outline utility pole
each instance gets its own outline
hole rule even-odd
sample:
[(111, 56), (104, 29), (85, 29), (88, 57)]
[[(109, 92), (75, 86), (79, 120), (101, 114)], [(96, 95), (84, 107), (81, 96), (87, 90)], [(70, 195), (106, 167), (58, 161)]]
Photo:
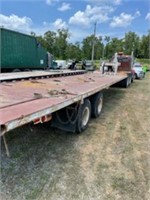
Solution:
[(92, 63), (93, 65), (94, 57), (94, 52), (95, 42), (96, 28), (96, 23), (95, 21), (94, 28), (94, 34), (92, 46), (92, 56), (91, 57)]

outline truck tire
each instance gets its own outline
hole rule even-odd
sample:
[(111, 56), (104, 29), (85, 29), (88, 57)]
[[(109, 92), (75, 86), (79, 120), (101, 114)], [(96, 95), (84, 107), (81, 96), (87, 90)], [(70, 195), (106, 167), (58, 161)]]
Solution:
[(21, 70), (19, 69), (15, 69), (11, 72), (21, 72)]
[(79, 133), (83, 132), (87, 127), (91, 116), (91, 104), (89, 100), (87, 99), (85, 99), (83, 104), (81, 104), (79, 108), (77, 121), (76, 124), (76, 132)]
[(131, 85), (132, 81), (132, 77), (130, 75), (128, 78), (129, 87)]
[(129, 77), (123, 80), (123, 86), (124, 88), (128, 88), (131, 83), (131, 77)]
[(96, 118), (100, 116), (102, 110), (103, 104), (103, 93), (100, 92), (92, 96), (91, 101), (91, 116), (94, 118)]
[(28, 69), (24, 69), (25, 73), (26, 72), (32, 71), (31, 70), (27, 68)]

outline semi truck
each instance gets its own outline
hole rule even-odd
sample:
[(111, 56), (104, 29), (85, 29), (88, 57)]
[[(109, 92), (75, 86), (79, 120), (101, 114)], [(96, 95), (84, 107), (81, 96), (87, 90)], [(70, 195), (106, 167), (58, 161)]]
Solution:
[(117, 74), (115, 73), (124, 74), (128, 74), (128, 78), (123, 80), (118, 84), (120, 84), (125, 87), (127, 87), (134, 81), (135, 77), (134, 64), (134, 60), (133, 53), (132, 51), (131, 55), (126, 55), (122, 52), (116, 52), (112, 57), (109, 62), (103, 62), (100, 70), (102, 74), (110, 73), (111, 72)]
[(47, 122), (51, 123), (51, 126), (56, 127), (69, 132), (80, 133), (84, 131), (88, 126), (91, 117), (96, 118), (100, 116), (103, 105), (103, 90), (108, 88), (113, 85), (122, 81), (126, 81), (131, 75), (130, 73), (115, 73), (103, 74), (98, 71), (91, 72), (87, 72), (84, 70), (59, 70), (61, 71), (46, 72), (44, 71), (12, 73), (4, 73), (0, 74), (0, 127), (1, 131), (0, 135), (3, 137), (7, 155), (9, 156), (8, 146), (6, 140), (5, 134), (10, 131), (27, 123), (33, 123), (35, 124)]
[(3, 28), (0, 28), (1, 44), (1, 72), (14, 72), (27, 71), (36, 70), (55, 69), (57, 68), (57, 64), (54, 60), (54, 56), (45, 50), (35, 37), (33, 36), (21, 33), (7, 29)]

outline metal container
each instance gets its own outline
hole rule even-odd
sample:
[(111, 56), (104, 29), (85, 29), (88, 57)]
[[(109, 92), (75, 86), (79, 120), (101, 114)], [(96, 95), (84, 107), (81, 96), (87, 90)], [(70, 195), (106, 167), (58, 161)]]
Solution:
[(37, 40), (35, 37), (14, 31), (2, 28), (0, 28), (1, 49), (1, 70), (4, 71), (12, 71), (15, 69), (21, 69), (19, 70), (23, 71), (26, 69), (43, 69), (47, 67), (47, 53), (46, 51)]

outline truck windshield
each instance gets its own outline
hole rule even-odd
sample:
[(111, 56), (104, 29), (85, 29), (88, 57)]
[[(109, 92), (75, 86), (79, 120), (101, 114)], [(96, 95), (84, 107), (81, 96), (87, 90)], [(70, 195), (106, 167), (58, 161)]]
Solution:
[(118, 57), (118, 62), (129, 62), (130, 60), (130, 58), (128, 57)]
[(134, 67), (143, 67), (139, 64), (135, 64), (137, 65), (134, 65)]

